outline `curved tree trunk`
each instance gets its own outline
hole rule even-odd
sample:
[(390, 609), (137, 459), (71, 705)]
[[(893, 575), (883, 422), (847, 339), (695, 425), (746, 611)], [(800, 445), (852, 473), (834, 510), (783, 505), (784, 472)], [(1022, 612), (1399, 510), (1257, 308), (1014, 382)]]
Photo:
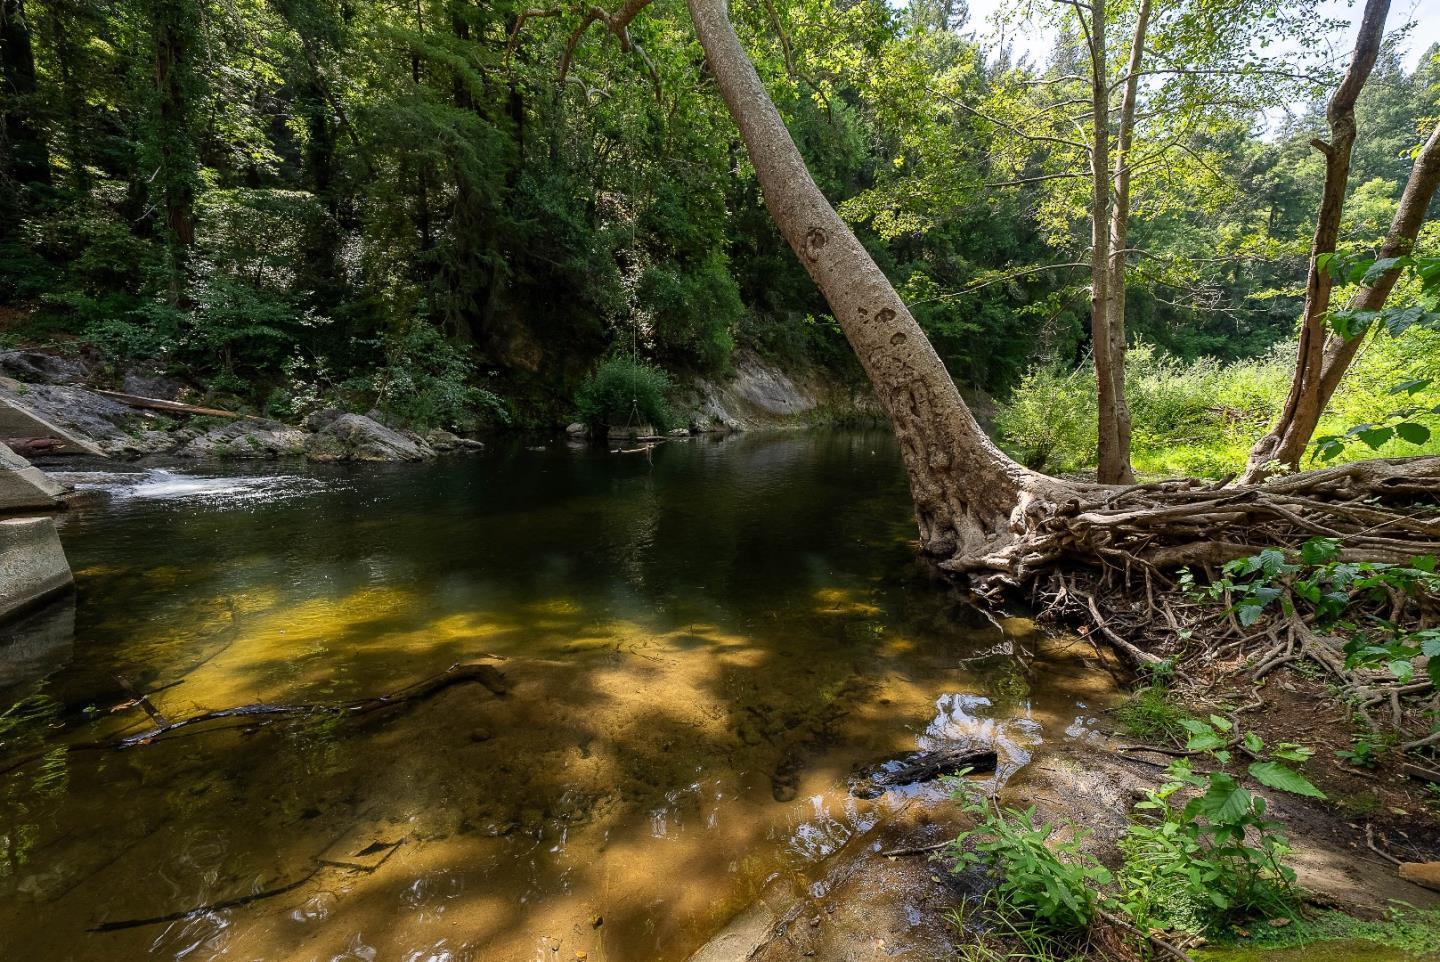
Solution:
[[(1318, 378), (1307, 368), (1305, 389), (1310, 396), (1306, 403), (1287, 408), (1282, 417), (1252, 453), (1249, 480), (1262, 476), (1263, 461), (1257, 466), (1257, 456), (1297, 467), (1318, 426), (1319, 420), (1365, 340), (1364, 335), (1348, 339), (1332, 334), (1326, 339), (1323, 359)], [(1380, 259), (1400, 257), (1411, 252), (1430, 205), (1440, 185), (1440, 126), (1436, 127), (1422, 149), (1402, 194), (1397, 211), (1379, 253)], [(1348, 307), (1353, 310), (1377, 311), (1383, 308), (1400, 274), (1398, 269), (1380, 274), (1374, 283), (1358, 290)]]
[(1319, 270), (1318, 258), (1336, 250), (1356, 134), (1355, 103), (1378, 57), (1390, 0), (1367, 0), (1350, 65), (1326, 108), (1331, 137), (1329, 144), (1317, 139), (1311, 142), (1325, 157), (1325, 177), (1309, 263), (1305, 305), (1294, 374), (1290, 390), (1276, 426), (1257, 442), (1250, 453), (1242, 483), (1257, 483), (1266, 477), (1278, 463), (1295, 469), (1311, 436), (1302, 427), (1316, 425), (1325, 408), (1321, 395), (1327, 321), (1331, 300), (1332, 280), (1328, 271)]
[(1009, 566), (998, 559), (1027, 526), (1027, 514), (1071, 490), (1071, 486), (1023, 468), (1002, 453), (981, 430), (931, 344), (890, 283), (816, 185), (729, 22), (726, 0), (687, 0), (710, 69), (756, 169), (765, 203), (777, 226), (821, 290), (871, 382), (899, 440), (917, 513), (922, 549), (930, 555), (947, 559), (946, 567), (959, 571)]
[(1440, 475), (1440, 459), (1362, 462), (1285, 479), (1269, 487), (1226, 490), (1189, 480), (1122, 486), (1067, 482), (1027, 470), (1001, 453), (980, 430), (930, 343), (883, 274), (816, 186), (728, 20), (726, 0), (687, 0), (709, 66), (754, 165), (770, 215), (825, 296), (871, 382), (898, 437), (916, 509), (922, 549), (947, 570), (965, 574), (979, 593), (1025, 583), (1050, 566), (1067, 561), (1129, 571), (1132, 565), (1149, 573), (1188, 564), (1221, 562), (1274, 545), (1293, 545), (1320, 532), (1343, 539), (1346, 557), (1392, 560), (1440, 550), (1440, 523), (1408, 517), (1403, 506), (1434, 494)]

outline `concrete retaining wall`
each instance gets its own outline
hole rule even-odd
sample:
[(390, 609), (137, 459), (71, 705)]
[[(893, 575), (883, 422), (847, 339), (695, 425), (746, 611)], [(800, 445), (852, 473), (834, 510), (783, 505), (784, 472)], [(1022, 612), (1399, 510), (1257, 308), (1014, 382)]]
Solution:
[(47, 517), (35, 518), (22, 518), (0, 521), (0, 622), (67, 590), (73, 583), (73, 577), (59, 540), (53, 520)]

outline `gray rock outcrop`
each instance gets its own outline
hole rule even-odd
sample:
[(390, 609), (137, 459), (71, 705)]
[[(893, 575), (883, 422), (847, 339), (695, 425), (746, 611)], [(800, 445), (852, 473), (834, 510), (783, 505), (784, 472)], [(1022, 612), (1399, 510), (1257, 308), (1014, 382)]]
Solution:
[(64, 493), (65, 489), (4, 444), (0, 444), (0, 513), (33, 510), (47, 510), (57, 506), (57, 498)]
[(421, 438), (393, 430), (366, 416), (327, 409), (311, 415), (306, 422), (306, 428), (313, 432), (305, 442), (305, 453), (310, 459), (318, 461), (417, 461), (435, 457), (435, 450)]
[(279, 422), (247, 418), (234, 420), (215, 427), (185, 442), (175, 453), (178, 457), (199, 458), (271, 459), (304, 456), (309, 436), (305, 431)]

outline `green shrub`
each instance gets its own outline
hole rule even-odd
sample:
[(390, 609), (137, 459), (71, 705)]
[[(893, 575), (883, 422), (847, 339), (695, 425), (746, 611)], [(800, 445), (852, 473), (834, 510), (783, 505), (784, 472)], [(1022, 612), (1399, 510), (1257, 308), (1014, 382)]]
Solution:
[[(1289, 341), (1258, 358), (1227, 364), (1208, 358), (1185, 362), (1143, 342), (1133, 345), (1126, 356), (1127, 396), (1132, 416), (1132, 461), (1139, 474), (1220, 477), (1243, 470), (1251, 446), (1276, 418), (1288, 391), (1296, 347)], [(1087, 365), (1066, 372), (1053, 366), (1032, 369), (994, 419), (1001, 443), (1028, 467), (1059, 473), (1083, 471), (1094, 467), (1096, 446), (1096, 404), (1093, 368)], [(1355, 425), (1385, 422), (1399, 407), (1430, 407), (1440, 400), (1440, 333), (1412, 328), (1401, 336), (1372, 339), (1353, 365), (1316, 432), (1318, 437), (1343, 433)], [(1425, 445), (1408, 444), (1398, 437), (1374, 450), (1360, 443), (1339, 454), (1339, 460), (1440, 452), (1439, 430)], [(1426, 387), (1412, 396), (1396, 396), (1395, 385), (1429, 380)], [(1440, 416), (1419, 417), (1419, 421), (1440, 423)]]
[(727, 259), (722, 253), (713, 252), (697, 265), (687, 267), (673, 264), (653, 264), (644, 273), (636, 290), (640, 305), (650, 314), (657, 354), (669, 363), (703, 372), (723, 372), (729, 365), (735, 346), (733, 333), (744, 311)]
[(602, 361), (583, 383), (576, 398), (580, 419), (590, 426), (603, 428), (648, 424), (659, 430), (667, 430), (672, 422), (672, 415), (665, 397), (671, 386), (670, 378), (663, 370), (647, 362), (616, 356)]
[(1078, 470), (1094, 463), (1096, 444), (1097, 412), (1092, 371), (1089, 367), (1067, 372), (1053, 366), (1035, 368), (1025, 375), (1010, 401), (996, 413), (995, 424), (1002, 444), (1021, 462), (1032, 469), (1059, 473)]
[(483, 425), (509, 422), (509, 413), (503, 401), (492, 392), (473, 386), (474, 366), (464, 349), (450, 341), (433, 325), (418, 319), (383, 339), (384, 364), (367, 379), (374, 392), (374, 405), (389, 417), (418, 430), (441, 426), (467, 430)]
[(998, 900), (1003, 907), (1023, 912), (1029, 922), (1058, 935), (1086, 929), (1094, 916), (1099, 887), (1112, 881), (1111, 873), (1080, 848), (1086, 834), (1070, 823), (1067, 838), (1056, 840), (1056, 828), (1037, 821), (1035, 808), (1002, 810), (994, 801), (971, 794), (961, 779), (951, 782), (965, 810), (977, 818), (977, 827), (958, 836), (949, 849), (957, 873), (973, 866), (983, 867), (996, 877)]

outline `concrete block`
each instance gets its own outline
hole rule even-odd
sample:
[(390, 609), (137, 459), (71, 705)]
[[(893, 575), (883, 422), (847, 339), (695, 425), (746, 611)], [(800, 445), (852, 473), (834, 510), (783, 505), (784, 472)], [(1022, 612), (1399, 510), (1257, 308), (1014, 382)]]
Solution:
[(0, 621), (4, 621), (64, 591), (73, 585), (73, 578), (52, 518), (14, 518), (0, 522)]
[(64, 488), (5, 445), (0, 443), (0, 513), (18, 511), (51, 509), (57, 506), (57, 498), (64, 493)]

